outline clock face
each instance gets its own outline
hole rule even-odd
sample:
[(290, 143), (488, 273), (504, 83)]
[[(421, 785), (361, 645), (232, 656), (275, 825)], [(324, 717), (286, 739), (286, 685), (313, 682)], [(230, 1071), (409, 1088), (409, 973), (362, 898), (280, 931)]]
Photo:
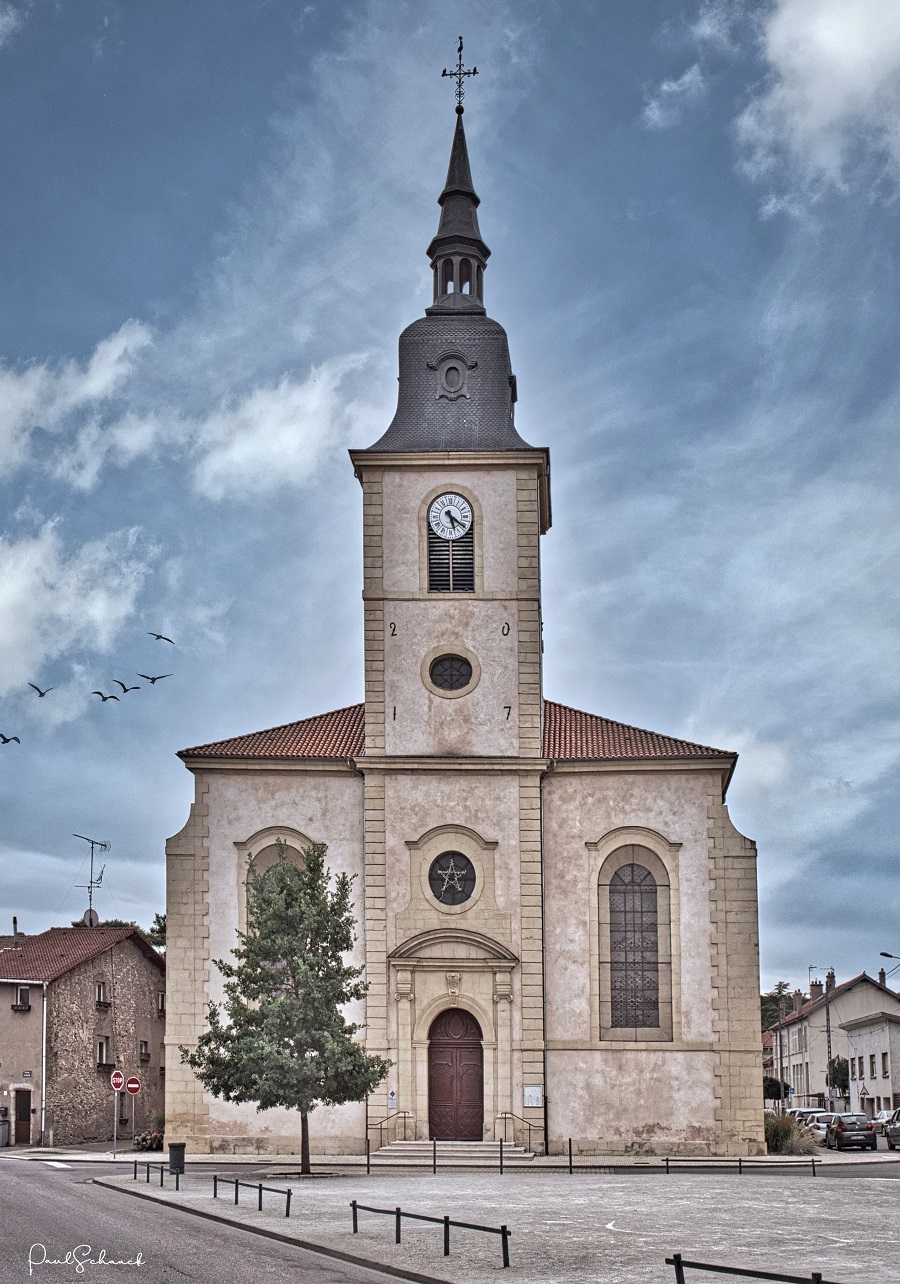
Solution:
[(437, 497), (432, 503), (429, 509), (429, 523), (436, 535), (445, 540), (455, 540), (467, 533), (472, 524), (472, 510), (470, 504), (461, 496), (451, 491)]

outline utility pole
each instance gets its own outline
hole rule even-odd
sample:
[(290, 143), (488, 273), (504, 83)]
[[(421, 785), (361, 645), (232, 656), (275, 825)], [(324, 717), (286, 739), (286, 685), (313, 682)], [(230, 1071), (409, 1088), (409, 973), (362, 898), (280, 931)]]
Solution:
[[(825, 1006), (827, 1059), (826, 1064), (826, 1097), (829, 1103), (832, 1096), (832, 1046), (830, 1008), (830, 991), (828, 985), (828, 975), (835, 973), (832, 967), (825, 968), (826, 978), (824, 993)], [(811, 983), (811, 972), (823, 970), (816, 965), (809, 965), (808, 974)]]

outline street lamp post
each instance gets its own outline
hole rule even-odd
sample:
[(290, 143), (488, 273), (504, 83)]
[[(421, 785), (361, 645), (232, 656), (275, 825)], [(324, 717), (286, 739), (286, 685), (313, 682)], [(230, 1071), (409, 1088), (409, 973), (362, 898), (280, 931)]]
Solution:
[[(826, 1094), (829, 1104), (832, 1098), (831, 1085), (832, 1071), (832, 1046), (828, 978), (828, 972), (833, 972), (834, 968), (826, 968), (826, 982), (824, 994), (825, 1000), (826, 1034)], [(813, 970), (819, 971), (821, 969), (815, 965), (809, 965), (808, 974), (811, 982), (811, 974)]]

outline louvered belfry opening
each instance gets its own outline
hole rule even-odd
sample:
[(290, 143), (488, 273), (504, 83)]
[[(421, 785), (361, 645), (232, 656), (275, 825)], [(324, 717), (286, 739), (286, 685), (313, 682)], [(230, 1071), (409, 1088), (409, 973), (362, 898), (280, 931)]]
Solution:
[(456, 540), (445, 540), (440, 537), (428, 526), (428, 564), (429, 592), (475, 592), (474, 564), (474, 531), (473, 527)]
[(610, 969), (612, 1012), (612, 1026), (618, 1028), (655, 1028), (659, 1026), (659, 959), (657, 885), (651, 873), (640, 864), (627, 864), (618, 869), (610, 883)]

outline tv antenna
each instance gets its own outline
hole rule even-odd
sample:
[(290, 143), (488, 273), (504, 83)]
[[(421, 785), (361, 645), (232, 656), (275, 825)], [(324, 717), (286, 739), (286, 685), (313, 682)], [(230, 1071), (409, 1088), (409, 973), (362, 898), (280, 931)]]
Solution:
[(104, 852), (110, 850), (111, 844), (107, 841), (97, 840), (78, 834), (72, 835), (90, 844), (90, 870), (89, 883), (85, 885), (75, 885), (86, 889), (89, 893), (89, 905), (83, 917), (84, 924), (89, 927), (95, 927), (99, 922), (99, 916), (93, 908), (93, 891), (101, 885), (105, 867), (105, 863), (101, 868), (99, 875), (94, 878), (94, 865), (95, 851)]

